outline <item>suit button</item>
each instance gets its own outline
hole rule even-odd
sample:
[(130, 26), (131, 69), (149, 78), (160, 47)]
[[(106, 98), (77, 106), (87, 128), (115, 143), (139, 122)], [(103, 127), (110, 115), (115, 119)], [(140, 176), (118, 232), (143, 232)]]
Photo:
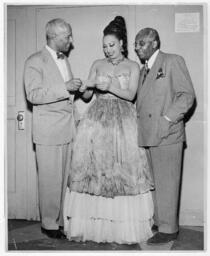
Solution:
[(152, 116), (152, 114), (149, 114), (150, 119)]

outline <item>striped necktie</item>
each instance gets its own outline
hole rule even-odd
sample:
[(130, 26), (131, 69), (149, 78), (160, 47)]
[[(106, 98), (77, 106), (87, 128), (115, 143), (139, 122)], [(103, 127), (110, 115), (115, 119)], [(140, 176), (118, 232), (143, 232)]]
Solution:
[(150, 69), (148, 67), (148, 61), (145, 61), (144, 67), (144, 71), (143, 76), (142, 84), (145, 82), (147, 74), (148, 74)]

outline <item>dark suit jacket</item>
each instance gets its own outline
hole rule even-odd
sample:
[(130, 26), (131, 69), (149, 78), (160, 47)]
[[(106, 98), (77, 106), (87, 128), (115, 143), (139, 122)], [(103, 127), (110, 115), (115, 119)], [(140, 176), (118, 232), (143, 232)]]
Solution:
[[(69, 143), (72, 139), (75, 133), (73, 113), (74, 108), (73, 103), (67, 90), (61, 74), (56, 64), (48, 50), (44, 46), (43, 50), (34, 54), (27, 59), (25, 64), (24, 77), (25, 87), (27, 98), (33, 105), (33, 139), (34, 143), (48, 145), (57, 145)], [(67, 59), (66, 59), (69, 69), (69, 73), (71, 76), (70, 66)]]
[[(184, 60), (182, 57), (174, 54), (167, 54), (160, 51), (150, 71), (147, 76), (143, 86), (142, 83), (144, 69), (141, 70), (140, 79), (137, 95), (137, 112), (138, 134), (138, 142), (139, 146), (151, 146), (166, 145), (181, 142), (185, 140), (185, 132), (183, 120), (184, 115), (186, 114), (191, 107), (193, 103), (195, 95), (191, 79)], [(165, 115), (172, 120), (172, 122), (168, 130), (168, 136), (162, 139), (160, 135), (161, 127), (165, 122), (163, 115)]]

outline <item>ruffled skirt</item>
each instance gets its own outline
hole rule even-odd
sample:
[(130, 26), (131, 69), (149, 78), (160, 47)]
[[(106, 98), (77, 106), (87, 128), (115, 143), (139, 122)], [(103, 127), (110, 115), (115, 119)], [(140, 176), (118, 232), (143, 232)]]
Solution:
[(80, 241), (93, 241), (98, 243), (113, 242), (120, 244), (129, 244), (138, 243), (146, 240), (152, 236), (151, 226), (153, 223), (152, 216), (153, 218), (153, 204), (151, 192), (146, 193), (133, 196), (120, 196), (113, 198), (107, 198), (100, 196), (89, 195), (84, 193), (72, 192), (70, 193), (67, 189), (64, 206), (64, 230), (69, 240)]
[(151, 228), (153, 212), (153, 204), (150, 190), (153, 189), (153, 181), (151, 177), (146, 155), (145, 150), (137, 146), (137, 133), (136, 112), (133, 104), (123, 100), (114, 98), (105, 98), (101, 97), (96, 99), (89, 108), (80, 123), (74, 143), (71, 163), (69, 191), (66, 192), (64, 211), (65, 231), (69, 240), (85, 241), (90, 240), (97, 242), (137, 243), (145, 240), (152, 236)]

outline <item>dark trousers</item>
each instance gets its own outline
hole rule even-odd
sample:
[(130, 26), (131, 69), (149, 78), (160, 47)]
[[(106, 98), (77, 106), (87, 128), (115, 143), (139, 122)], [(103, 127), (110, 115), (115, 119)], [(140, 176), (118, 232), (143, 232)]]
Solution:
[(180, 184), (181, 172), (182, 156), (183, 146), (183, 142), (175, 144), (156, 147), (148, 147), (147, 152), (148, 158), (151, 165), (155, 184), (155, 190), (153, 194), (154, 203), (155, 211), (154, 221), (159, 227), (159, 231), (165, 233), (173, 233), (178, 231), (178, 217), (179, 195)]

